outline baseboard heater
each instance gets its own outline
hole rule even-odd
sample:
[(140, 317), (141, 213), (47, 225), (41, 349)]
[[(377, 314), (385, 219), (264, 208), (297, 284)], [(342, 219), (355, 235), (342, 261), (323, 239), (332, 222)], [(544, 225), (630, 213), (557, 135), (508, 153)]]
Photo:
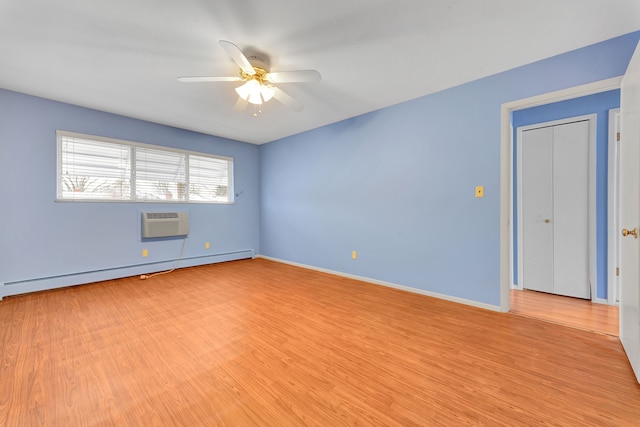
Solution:
[[(100, 269), (56, 275), (25, 278), (4, 283), (0, 282), (0, 296), (6, 297), (23, 294), (102, 281), (140, 275), (153, 271), (159, 271), (168, 267), (176, 262), (173, 260), (162, 260), (153, 262), (104, 268)], [(253, 258), (255, 254), (253, 249), (240, 250), (210, 254), (205, 256), (185, 257), (181, 263), (181, 267), (188, 267), (212, 264), (222, 262)]]
[(164, 237), (185, 236), (189, 234), (189, 216), (188, 212), (142, 212), (142, 238), (155, 238)]

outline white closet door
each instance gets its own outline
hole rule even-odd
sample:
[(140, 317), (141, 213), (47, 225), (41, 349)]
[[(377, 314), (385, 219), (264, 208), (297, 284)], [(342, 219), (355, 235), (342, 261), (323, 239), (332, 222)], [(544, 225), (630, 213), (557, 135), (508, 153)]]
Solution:
[(589, 274), (589, 120), (523, 130), (521, 136), (520, 172), (521, 186), (519, 195), (521, 199), (522, 273), (522, 285), (526, 289), (582, 298), (590, 299), (591, 291)]
[(588, 230), (589, 194), (588, 190), (589, 140), (589, 124), (587, 120), (553, 127), (554, 189), (553, 193), (554, 253), (554, 293), (574, 297), (590, 299), (588, 244)]
[(554, 280), (553, 278), (554, 252), (553, 224), (551, 220), (553, 216), (553, 200), (551, 196), (553, 192), (553, 128), (547, 127), (523, 131), (522, 136), (521, 152), (522, 160), (521, 169), (522, 225), (523, 252), (522, 273), (524, 287), (528, 289), (552, 293)]

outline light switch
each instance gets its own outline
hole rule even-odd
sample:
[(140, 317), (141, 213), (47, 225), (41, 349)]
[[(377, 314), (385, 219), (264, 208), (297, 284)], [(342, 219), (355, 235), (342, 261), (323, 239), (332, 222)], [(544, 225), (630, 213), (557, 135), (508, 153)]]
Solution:
[(475, 189), (476, 196), (477, 198), (481, 198), (484, 197), (484, 186), (476, 186)]

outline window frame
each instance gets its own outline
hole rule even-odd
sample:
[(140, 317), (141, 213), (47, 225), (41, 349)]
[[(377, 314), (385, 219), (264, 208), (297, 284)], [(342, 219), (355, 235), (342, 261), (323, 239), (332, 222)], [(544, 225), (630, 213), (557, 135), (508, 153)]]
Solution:
[[(70, 203), (79, 202), (106, 203), (139, 203), (206, 204), (229, 205), (235, 203), (234, 180), (234, 158), (195, 151), (138, 142), (61, 130), (56, 130), (56, 160), (57, 164), (56, 177), (56, 202)], [(189, 200), (190, 191), (185, 191), (185, 200), (175, 199), (159, 200), (138, 198), (136, 183), (136, 148), (148, 149), (181, 154), (185, 156), (184, 170), (186, 187), (189, 188), (190, 165), (189, 160), (191, 156), (204, 157), (227, 162), (227, 201)], [(64, 198), (63, 194), (62, 169), (63, 171), (62, 141), (64, 137), (75, 138), (128, 147), (130, 150), (129, 163), (130, 199), (85, 198)]]

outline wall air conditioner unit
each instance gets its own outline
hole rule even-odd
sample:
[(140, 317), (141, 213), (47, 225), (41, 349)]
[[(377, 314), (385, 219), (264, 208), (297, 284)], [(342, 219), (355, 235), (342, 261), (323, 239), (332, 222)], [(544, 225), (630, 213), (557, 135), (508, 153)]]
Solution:
[(142, 212), (142, 238), (149, 238), (168, 237), (177, 236), (185, 236), (189, 234), (189, 217), (188, 212)]

